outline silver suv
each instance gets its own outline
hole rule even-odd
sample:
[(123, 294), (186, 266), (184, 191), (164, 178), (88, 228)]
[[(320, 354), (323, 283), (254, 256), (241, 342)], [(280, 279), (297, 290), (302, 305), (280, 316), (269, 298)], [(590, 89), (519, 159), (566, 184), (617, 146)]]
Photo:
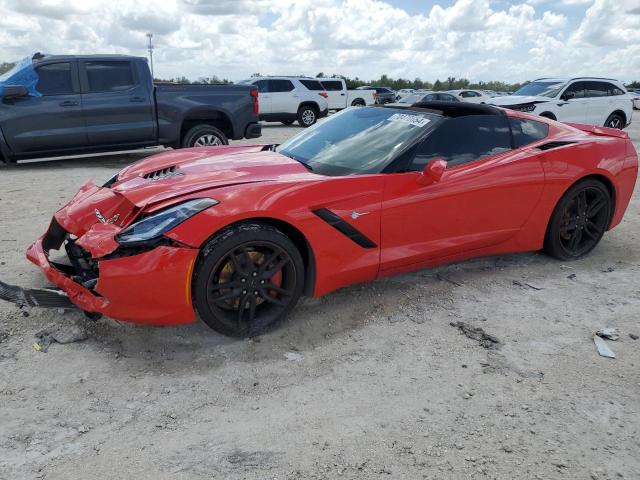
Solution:
[(326, 116), (328, 112), (328, 95), (321, 83), (313, 78), (305, 77), (268, 76), (270, 77), (255, 77), (239, 82), (240, 84), (257, 86), (259, 93), (259, 120), (281, 122), (287, 126), (297, 120), (301, 127), (308, 127), (316, 123), (317, 119)]

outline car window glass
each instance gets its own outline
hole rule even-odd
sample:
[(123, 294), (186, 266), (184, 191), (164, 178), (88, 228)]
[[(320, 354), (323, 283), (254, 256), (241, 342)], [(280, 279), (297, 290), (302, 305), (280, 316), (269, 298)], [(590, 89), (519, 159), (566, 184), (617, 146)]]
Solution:
[(518, 148), (543, 139), (547, 137), (549, 129), (548, 125), (544, 123), (531, 120), (510, 117), (509, 119), (515, 147)]
[(624, 92), (618, 87), (610, 83), (603, 83), (604, 87), (607, 91), (607, 95), (612, 96), (620, 95), (624, 95)]
[(585, 86), (585, 97), (589, 98), (598, 97), (603, 97), (608, 95), (608, 91), (606, 83), (594, 81), (587, 81), (589, 82), (584, 82)]
[(584, 98), (585, 94), (585, 82), (575, 82), (568, 87), (565, 91), (563, 95), (567, 95), (568, 99), (570, 97), (571, 99)]
[(321, 83), (325, 90), (330, 91), (341, 91), (343, 90), (342, 83), (343, 82), (337, 81), (322, 81)]
[(253, 85), (255, 85), (260, 93), (265, 93), (270, 92), (269, 88), (269, 84), (268, 80), (260, 80), (253, 83)]
[(301, 82), (308, 90), (317, 91), (324, 91), (325, 89), (319, 81), (315, 80), (300, 80), (300, 84)]
[(322, 175), (345, 175), (369, 173), (380, 173), (389, 162), (406, 147), (419, 139), (430, 129), (439, 122), (441, 117), (430, 113), (391, 108), (355, 108), (346, 110), (331, 116), (326, 122), (321, 122), (291, 138), (286, 142), (277, 147), (277, 151), (309, 166), (316, 173)]
[(85, 70), (87, 75), (89, 92), (101, 92), (120, 91), (130, 89), (135, 85), (131, 63), (127, 61), (90, 61), (84, 62)]
[(422, 170), (433, 158), (441, 158), (446, 161), (448, 166), (454, 166), (459, 165), (503, 152), (511, 149), (511, 138), (508, 121), (504, 115), (472, 115), (447, 119), (425, 138), (418, 148), (410, 166), (409, 170)]
[(294, 86), (290, 80), (278, 79), (270, 80), (269, 91), (274, 92), (289, 92), (293, 90)]
[(37, 68), (38, 81), (36, 88), (39, 92), (46, 96), (53, 95), (57, 95), (74, 94), (73, 88), (71, 62), (60, 63), (45, 65)]

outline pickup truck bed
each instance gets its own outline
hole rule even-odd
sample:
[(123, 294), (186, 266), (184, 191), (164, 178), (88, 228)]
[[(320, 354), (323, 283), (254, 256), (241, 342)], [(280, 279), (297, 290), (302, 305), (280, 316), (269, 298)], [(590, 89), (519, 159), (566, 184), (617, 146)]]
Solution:
[(261, 128), (258, 122), (258, 93), (255, 87), (239, 85), (211, 85), (153, 84), (147, 63), (145, 58), (118, 55), (65, 56), (37, 56), (21, 62), (18, 70), (0, 77), (0, 160), (13, 161), (21, 159), (131, 149), (162, 145), (175, 148), (224, 144), (230, 139), (255, 138), (260, 136)]

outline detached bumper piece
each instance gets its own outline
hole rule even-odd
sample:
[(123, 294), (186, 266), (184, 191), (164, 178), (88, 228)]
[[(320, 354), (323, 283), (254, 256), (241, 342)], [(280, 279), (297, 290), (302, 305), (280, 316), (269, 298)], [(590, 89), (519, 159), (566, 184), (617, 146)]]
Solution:
[(21, 307), (27, 306), (45, 308), (54, 308), (73, 309), (77, 308), (70, 300), (68, 296), (63, 291), (55, 289), (24, 289), (20, 287), (7, 284), (0, 280), (0, 299), (9, 302), (13, 303)]

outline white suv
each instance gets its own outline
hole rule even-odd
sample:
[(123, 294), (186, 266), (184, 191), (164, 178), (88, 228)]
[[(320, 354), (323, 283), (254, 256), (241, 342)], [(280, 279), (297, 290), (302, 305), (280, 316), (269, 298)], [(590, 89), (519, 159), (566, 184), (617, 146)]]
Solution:
[(532, 113), (558, 121), (580, 123), (621, 129), (631, 124), (633, 108), (631, 98), (622, 83), (616, 80), (591, 77), (582, 77), (569, 79), (545, 78), (538, 79), (522, 87), (512, 95), (492, 98), (485, 103), (525, 112)]
[(297, 120), (302, 127), (308, 127), (314, 124), (318, 118), (322, 118), (328, 114), (327, 92), (318, 80), (307, 77), (268, 77), (256, 77), (239, 82), (239, 84), (258, 86), (259, 95), (259, 120), (281, 122), (287, 126)]

